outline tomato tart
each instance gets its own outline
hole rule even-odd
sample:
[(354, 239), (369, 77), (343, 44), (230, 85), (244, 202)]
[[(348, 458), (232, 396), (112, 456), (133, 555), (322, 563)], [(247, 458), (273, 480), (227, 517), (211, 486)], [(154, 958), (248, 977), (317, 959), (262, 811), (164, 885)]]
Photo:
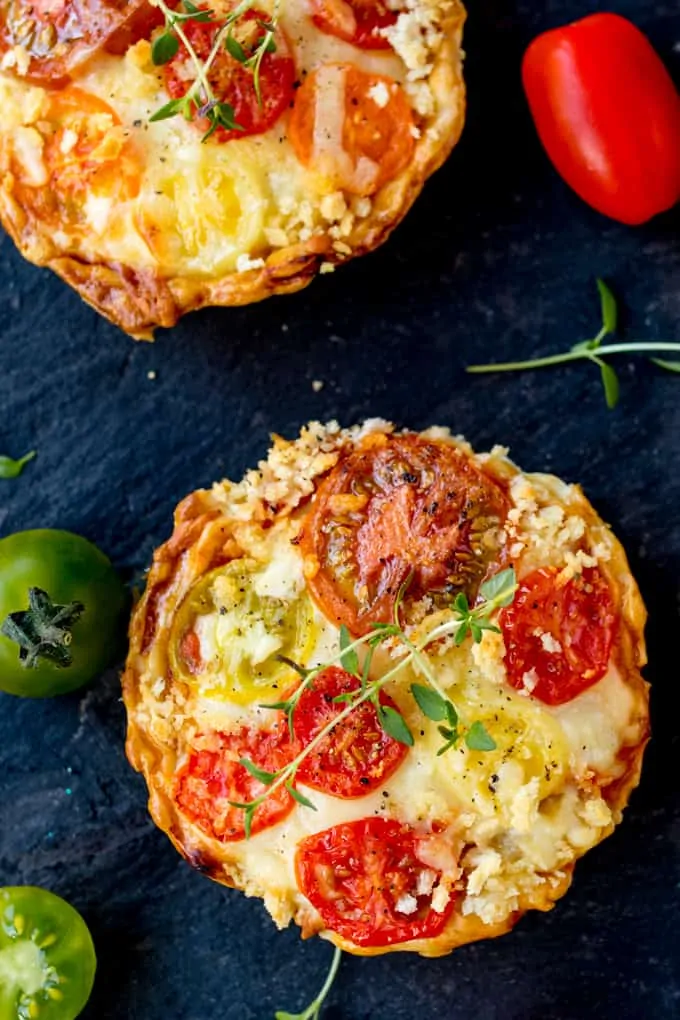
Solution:
[(172, 326), (183, 313), (209, 305), (237, 305), (300, 289), (317, 275), (378, 246), (407, 212), (428, 177), (447, 157), (462, 131), (465, 109), (461, 43), (464, 10), (459, 0), (260, 0), (254, 5), (229, 0), (13, 0), (0, 6), (0, 93), (4, 115), (0, 132), (0, 218), (26, 259), (53, 269), (96, 309), (134, 337), (150, 339), (156, 326)]
[(312, 423), (292, 442), (276, 437), (267, 459), (238, 483), (222, 482), (192, 494), (177, 507), (173, 535), (155, 553), (144, 596), (134, 612), (123, 689), (128, 716), (127, 754), (148, 783), (151, 815), (188, 862), (215, 880), (261, 898), (278, 926), (297, 921), (305, 936), (320, 934), (348, 952), (367, 955), (403, 950), (437, 957), (467, 942), (504, 933), (529, 909), (548, 910), (568, 889), (576, 860), (613, 831), (637, 782), (649, 730), (644, 637), (645, 609), (621, 546), (579, 489), (550, 475), (521, 473), (501, 447), (481, 456), (443, 427), (416, 433), (374, 419), (352, 429)]

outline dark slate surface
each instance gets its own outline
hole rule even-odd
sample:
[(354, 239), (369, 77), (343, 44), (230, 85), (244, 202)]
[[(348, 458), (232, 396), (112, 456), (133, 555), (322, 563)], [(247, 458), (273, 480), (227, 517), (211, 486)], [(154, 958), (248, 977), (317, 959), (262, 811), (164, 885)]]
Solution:
[[(579, 866), (572, 893), (549, 915), (527, 917), (513, 935), (433, 962), (403, 955), (345, 962), (327, 1020), (408, 1020), (429, 1016), (491, 1020), (639, 1019), (680, 1016), (680, 951), (676, 928), (680, 882), (680, 824), (677, 651), (680, 556), (680, 380), (638, 361), (622, 364), (622, 407), (607, 413), (595, 374), (586, 367), (473, 380), (462, 373), (466, 362), (554, 351), (594, 332), (599, 315), (592, 277), (604, 275), (624, 297), (628, 336), (680, 339), (680, 260), (678, 211), (636, 231), (605, 221), (567, 191), (545, 161), (532, 132), (517, 79), (521, 49), (537, 31), (607, 4), (478, 0), (467, 34), (470, 115), (463, 142), (384, 250), (320, 281), (304, 294), (245, 309), (211, 311), (192, 316), (153, 345), (136, 345), (89, 310), (50, 274), (23, 264), (6, 238), (0, 242), (0, 402), (0, 448), (16, 456), (35, 446), (40, 458), (15, 482), (0, 482), (0, 534), (35, 526), (68, 527), (94, 540), (131, 576), (147, 564), (153, 547), (168, 535), (174, 505), (186, 492), (225, 474), (236, 478), (263, 453), (271, 430), (291, 436), (309, 417), (338, 417), (344, 424), (378, 413), (418, 429), (435, 420), (465, 433), (479, 449), (506, 442), (521, 465), (579, 480), (626, 545), (652, 615), (649, 628), (654, 734), (642, 783), (618, 832)], [(146, 816), (144, 786), (123, 758), (124, 715), (114, 671), (86, 692), (41, 704), (0, 695), (0, 882), (43, 884), (72, 900), (90, 923), (101, 960), (97, 983), (83, 1020), (266, 1020), (278, 1008), (301, 1008), (324, 974), (330, 949), (321, 943), (301, 945), (296, 931), (277, 934), (261, 906), (192, 873)], [(680, 79), (680, 15), (677, 2), (618, 1), (615, 6), (643, 26)]]

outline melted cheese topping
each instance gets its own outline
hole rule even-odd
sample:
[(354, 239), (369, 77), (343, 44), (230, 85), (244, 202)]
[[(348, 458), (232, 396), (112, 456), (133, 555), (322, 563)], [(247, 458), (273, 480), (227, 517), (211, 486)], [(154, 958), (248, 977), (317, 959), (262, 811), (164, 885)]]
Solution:
[[(141, 40), (122, 58), (98, 53), (78, 79), (77, 87), (105, 101), (122, 121), (124, 136), (132, 141), (141, 161), (142, 177), (139, 193), (122, 201), (113, 196), (91, 196), (84, 202), (84, 222), (76, 232), (61, 223), (57, 241), (62, 249), (94, 261), (120, 262), (136, 270), (159, 270), (167, 274), (212, 278), (230, 272), (259, 268), (258, 256), (329, 230), (337, 240), (349, 234), (356, 219), (369, 214), (371, 205), (343, 196), (329, 176), (308, 170), (300, 164), (286, 135), (287, 113), (265, 134), (219, 143), (202, 144), (200, 131), (179, 116), (150, 124), (149, 117), (168, 101), (161, 71), (151, 63), (150, 44)], [(392, 51), (362, 51), (313, 27), (307, 4), (298, 2), (284, 5), (279, 22), (290, 40), (299, 77), (328, 62), (349, 61), (369, 72), (385, 74), (402, 83), (407, 75), (404, 63)], [(30, 125), (40, 120), (43, 91), (8, 77), (0, 79), (0, 101), (10, 117), (4, 117), (4, 130), (15, 162), (24, 169), (24, 180), (30, 187), (45, 187), (49, 174), (43, 158), (41, 136)], [(351, 161), (342, 148), (340, 119), (345, 115), (336, 84), (324, 90), (315, 143), (343, 165)], [(365, 181), (378, 170), (366, 159), (350, 175)], [(260, 8), (272, 10), (265, 1)]]

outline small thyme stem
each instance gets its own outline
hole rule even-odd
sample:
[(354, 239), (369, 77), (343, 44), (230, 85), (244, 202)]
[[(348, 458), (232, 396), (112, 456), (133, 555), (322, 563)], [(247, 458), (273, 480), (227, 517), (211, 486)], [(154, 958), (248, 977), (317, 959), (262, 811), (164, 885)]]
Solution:
[(276, 1020), (318, 1020), (320, 1014), (320, 1010), (326, 999), (335, 980), (338, 971), (342, 956), (342, 950), (334, 946), (334, 952), (330, 968), (323, 985), (319, 992), (312, 1002), (307, 1006), (303, 1012), (295, 1014), (279, 1011), (275, 1014)]
[[(369, 643), (376, 634), (370, 633), (356, 639), (330, 659), (323, 663), (317, 666), (312, 668), (289, 700), (293, 710), (304, 692), (318, 675), (326, 669), (341, 662), (347, 653), (357, 649)], [(260, 707), (268, 707), (266, 704)]]
[(215, 36), (213, 46), (209, 55), (203, 66), (203, 71), (207, 75), (219, 51), (225, 37), (228, 33), (231, 27), (252, 5), (252, 0), (243, 0), (230, 14)]
[[(466, 367), (466, 371), (471, 374), (478, 374), (539, 368), (581, 360), (593, 360), (590, 356), (593, 352), (583, 349), (535, 359), (517, 362), (495, 363), (480, 365), (471, 365)], [(624, 353), (631, 353), (653, 351), (672, 351), (680, 354), (680, 343), (674, 342), (621, 342), (623, 343), (605, 345), (596, 348), (597, 356)]]
[[(414, 644), (404, 635), (401, 640), (404, 645), (411, 650), (413, 659), (427, 679), (429, 684), (444, 701), (448, 701), (449, 699), (437, 682), (426, 655), (423, 649), (432, 642), (432, 637), (428, 636), (426, 643), (423, 647), (419, 647)], [(454, 633), (461, 625), (463, 621), (457, 621), (458, 624), (454, 631), (449, 631), (446, 633)]]
[[(180, 22), (174, 18), (174, 12), (167, 5), (164, 0), (154, 0), (154, 5), (159, 8), (174, 31), (185, 47), (196, 69), (198, 82), (203, 90), (206, 103), (215, 100), (214, 95), (206, 74), (207, 67), (201, 61), (189, 40)], [(196, 81), (187, 93), (190, 97), (196, 86)]]

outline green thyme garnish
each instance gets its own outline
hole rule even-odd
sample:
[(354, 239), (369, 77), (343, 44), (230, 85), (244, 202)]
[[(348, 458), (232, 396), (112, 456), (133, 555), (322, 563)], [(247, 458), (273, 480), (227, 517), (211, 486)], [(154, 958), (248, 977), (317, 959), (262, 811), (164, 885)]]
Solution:
[(333, 956), (330, 968), (324, 983), (318, 994), (310, 1004), (301, 1012), (297, 1014), (293, 1014), (283, 1011), (277, 1011), (275, 1015), (275, 1020), (319, 1020), (321, 1009), (328, 995), (333, 984), (338, 971), (342, 955), (342, 951), (339, 948), (335, 947)]
[(12, 479), (18, 476), (22, 473), (24, 466), (36, 456), (36, 451), (31, 451), (17, 460), (5, 455), (0, 455), (0, 479)]
[[(165, 28), (153, 41), (151, 51), (152, 61), (158, 67), (172, 60), (183, 46), (195, 70), (195, 78), (183, 96), (173, 99), (152, 114), (150, 121), (159, 121), (179, 115), (191, 121), (195, 113), (208, 121), (209, 127), (201, 140), (205, 141), (219, 128), (241, 131), (243, 127), (236, 122), (232, 105), (217, 98), (210, 83), (209, 72), (220, 51), (225, 50), (235, 60), (252, 73), (254, 90), (259, 107), (263, 106), (261, 86), (261, 66), (265, 55), (276, 51), (275, 33), (277, 22), (277, 5), (274, 14), (270, 20), (255, 19), (261, 33), (253, 46), (245, 46), (233, 35), (237, 22), (252, 8), (252, 0), (243, 0), (222, 20), (216, 18), (212, 10), (199, 8), (190, 0), (181, 0), (182, 10), (173, 10), (162, 0), (153, 0), (165, 17)], [(212, 24), (218, 27), (207, 59), (201, 60), (182, 26), (189, 20)]]
[[(618, 314), (616, 301), (611, 291), (601, 279), (596, 280), (600, 296), (602, 325), (595, 338), (577, 343), (568, 351), (560, 354), (524, 361), (468, 366), (467, 372), (475, 374), (529, 370), (553, 366), (586, 359), (596, 365), (599, 369), (607, 406), (612, 409), (618, 404), (620, 393), (619, 381), (616, 372), (604, 358), (613, 355), (624, 353), (638, 353), (670, 351), (680, 354), (680, 343), (673, 342), (639, 341), (603, 344), (603, 339), (617, 331)], [(680, 373), (680, 362), (664, 360), (652, 357), (651, 361), (659, 367), (668, 371)]]
[[(508, 568), (491, 577), (479, 587), (480, 602), (472, 608), (458, 595), (446, 613), (448, 617), (418, 642), (411, 641), (400, 624), (400, 610), (410, 578), (401, 587), (395, 603), (393, 623), (374, 623), (370, 633), (354, 640), (344, 625), (340, 628), (338, 653), (330, 660), (311, 669), (305, 669), (282, 657), (302, 677), (302, 682), (289, 699), (260, 706), (286, 713), (291, 736), (294, 731), (294, 714), (301, 697), (318, 675), (331, 666), (339, 664), (360, 682), (360, 686), (335, 698), (336, 702), (344, 705), (339, 714), (324, 727), (289, 764), (276, 772), (265, 771), (247, 758), (239, 759), (241, 765), (267, 788), (260, 796), (249, 802), (230, 802), (231, 806), (243, 810), (245, 834), (249, 838), (255, 811), (276, 790), (283, 786), (303, 806), (314, 809), (314, 804), (296, 788), (295, 781), (299, 767), (318, 745), (361, 704), (369, 701), (375, 708), (380, 725), (387, 734), (404, 745), (413, 746), (414, 738), (404, 718), (395, 708), (381, 703), (379, 695), (383, 687), (412, 665), (426, 682), (411, 685), (410, 692), (424, 716), (437, 723), (442, 742), (437, 752), (439, 756), (463, 741), (470, 750), (492, 751), (497, 745), (480, 721), (462, 722), (456, 707), (439, 685), (425, 650), (435, 642), (451, 637), (458, 646), (468, 637), (479, 644), (485, 631), (500, 631), (490, 619), (499, 609), (510, 604), (518, 587), (514, 568)], [(404, 656), (381, 677), (370, 681), (370, 669), (375, 650), (386, 641), (392, 641), (392, 653), (400, 646)], [(366, 653), (362, 667), (357, 653), (360, 648)]]

